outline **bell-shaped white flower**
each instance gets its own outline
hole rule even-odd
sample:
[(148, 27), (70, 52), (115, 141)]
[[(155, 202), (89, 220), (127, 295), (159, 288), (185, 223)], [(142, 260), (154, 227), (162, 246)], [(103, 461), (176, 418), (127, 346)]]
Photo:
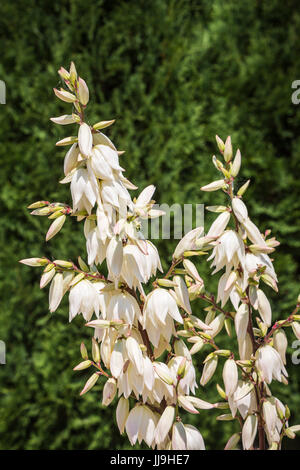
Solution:
[(174, 330), (174, 324), (173, 319), (180, 323), (184, 323), (179, 312), (178, 307), (174, 298), (166, 289), (160, 288), (155, 289), (147, 296), (144, 307), (144, 311), (142, 320), (143, 328), (147, 330), (150, 340), (155, 347), (158, 347), (160, 336), (163, 335), (168, 343)]
[(241, 223), (245, 222), (248, 218), (248, 211), (246, 206), (243, 201), (239, 198), (238, 197), (234, 197), (232, 200), (232, 207), (235, 215), (239, 222)]
[(227, 226), (229, 222), (230, 218), (230, 214), (228, 211), (221, 213), (216, 219), (211, 226), (206, 236), (209, 237), (218, 237), (223, 233)]
[(131, 410), (127, 419), (126, 424), (126, 430), (129, 440), (133, 446), (137, 440), (140, 444), (144, 440), (150, 447), (154, 439), (156, 425), (158, 420), (148, 406), (140, 405), (142, 406), (137, 406)]
[(201, 434), (198, 429), (191, 425), (188, 424), (184, 426), (186, 434), (186, 439), (187, 443), (186, 446), (186, 450), (205, 450), (205, 446), (203, 438)]
[(50, 312), (54, 312), (58, 307), (62, 299), (63, 295), (63, 274), (61, 273), (57, 273), (53, 278), (50, 286), (49, 293), (49, 306)]
[(101, 152), (98, 148), (99, 147), (93, 147), (90, 157), (87, 161), (87, 166), (89, 170), (90, 174), (92, 171), (98, 179), (99, 178), (103, 180), (113, 180), (114, 178), (113, 172), (111, 167), (103, 156)]
[[(198, 388), (196, 381), (196, 372), (193, 364), (191, 359), (187, 359), (185, 363), (184, 372), (179, 382), (178, 389), (178, 394), (183, 395), (188, 395), (191, 393), (195, 394), (195, 389)], [(184, 358), (183, 356), (175, 356), (170, 360), (168, 365), (169, 369), (175, 378), (177, 383), (177, 378), (179, 366), (181, 365)]]
[(257, 433), (258, 421), (257, 416), (253, 415), (249, 415), (246, 419), (243, 426), (242, 431), (242, 436), (243, 448), (244, 450), (248, 450), (252, 447)]
[(158, 424), (155, 431), (155, 440), (156, 444), (163, 444), (173, 424), (175, 417), (175, 407), (173, 406), (167, 406), (161, 416), (158, 422)]
[(213, 274), (221, 270), (225, 265), (229, 271), (232, 265), (236, 269), (240, 263), (243, 268), (244, 265), (245, 249), (243, 241), (239, 234), (232, 230), (227, 230), (218, 238), (218, 242), (214, 248), (208, 260), (213, 260), (211, 267), (215, 267)]
[(76, 284), (70, 289), (69, 302), (70, 306), (69, 311), (69, 321), (72, 321), (75, 316), (82, 313), (85, 320), (88, 321), (90, 320), (94, 312), (98, 315), (99, 313), (99, 302), (98, 293), (92, 282), (88, 280), (84, 279)]
[(103, 389), (103, 394), (102, 405), (107, 406), (112, 402), (116, 394), (117, 389), (116, 382), (114, 378), (109, 378), (106, 382)]
[(86, 210), (90, 214), (92, 209), (97, 201), (98, 193), (97, 181), (95, 177), (91, 176), (87, 170), (83, 168), (78, 168), (80, 169), (76, 170), (72, 178), (71, 185), (71, 191), (73, 203), (73, 210), (76, 211)]
[[(280, 329), (275, 330), (273, 336), (273, 347), (276, 349), (280, 356), (284, 365), (286, 364), (286, 352), (288, 344), (287, 338), (283, 328), (278, 328)], [(300, 338), (300, 330), (299, 332), (299, 340)], [(298, 322), (297, 325), (299, 325)]]
[(225, 362), (223, 369), (223, 380), (224, 382), (226, 395), (228, 396), (232, 395), (235, 391), (237, 387), (238, 383), (238, 371), (236, 363), (233, 359), (227, 359)]
[(198, 238), (199, 238), (203, 231), (203, 227), (197, 227), (189, 232), (181, 239), (176, 248), (172, 256), (176, 259), (180, 258), (185, 251), (195, 250), (197, 249), (196, 242)]
[(258, 310), (263, 321), (267, 326), (271, 326), (272, 316), (272, 312), (271, 308), (270, 303), (265, 294), (261, 289), (257, 289), (258, 306)]
[(274, 348), (269, 345), (264, 345), (257, 350), (256, 355), (256, 365), (261, 374), (262, 378), (266, 383), (270, 384), (272, 381), (272, 379), (275, 379), (282, 383), (282, 374), (287, 377), (288, 375), (281, 358), (278, 352)]
[(129, 400), (128, 400), (123, 397), (122, 396), (119, 400), (118, 405), (116, 411), (116, 418), (119, 430), (122, 435), (123, 433), (125, 428), (125, 424), (127, 420), (129, 412)]
[(92, 150), (92, 146), (93, 140), (91, 130), (89, 125), (85, 123), (81, 123), (79, 127), (78, 138), (78, 143), (81, 154), (87, 157), (89, 156)]
[(76, 166), (78, 161), (79, 153), (79, 148), (76, 142), (70, 148), (66, 155), (65, 154), (64, 165), (64, 173), (66, 177)]
[(232, 415), (235, 416), (238, 409), (243, 419), (245, 419), (247, 415), (253, 413), (257, 408), (257, 403), (256, 396), (253, 384), (240, 380), (239, 380), (235, 391), (232, 396), (228, 400)]
[(141, 315), (140, 309), (138, 304), (135, 298), (126, 291), (115, 291), (115, 293), (111, 296), (107, 312), (107, 318), (110, 320), (120, 320), (131, 325), (133, 324), (135, 320), (139, 320)]

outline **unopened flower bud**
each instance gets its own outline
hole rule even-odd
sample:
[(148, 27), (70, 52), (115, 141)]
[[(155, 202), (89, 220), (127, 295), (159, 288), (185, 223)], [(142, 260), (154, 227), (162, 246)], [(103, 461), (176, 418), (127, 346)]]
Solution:
[(66, 215), (62, 215), (55, 219), (54, 221), (50, 226), (46, 235), (46, 241), (48, 241), (52, 238), (60, 231), (64, 224), (66, 219)]
[(223, 153), (225, 146), (225, 145), (222, 139), (217, 135), (216, 136), (216, 141), (219, 149), (221, 153)]
[(105, 384), (103, 390), (103, 394), (102, 405), (107, 406), (112, 402), (116, 394), (117, 389), (116, 380), (113, 378), (109, 378)]
[(85, 343), (81, 343), (80, 350), (82, 358), (86, 360), (88, 359), (88, 353), (85, 345), (83, 344)]
[(54, 88), (55, 89), (53, 89), (56, 96), (63, 101), (70, 103), (74, 103), (77, 99), (75, 95), (69, 92), (62, 89), (58, 90)]
[(245, 184), (240, 187), (237, 193), (238, 196), (243, 196), (243, 195), (246, 191), (250, 183), (250, 180), (248, 180)]
[(90, 360), (86, 360), (80, 363), (75, 367), (73, 369), (74, 371), (87, 369), (89, 367), (92, 365), (92, 361)]
[(224, 160), (228, 163), (232, 158), (232, 147), (231, 138), (232, 137), (228, 136), (225, 142), (224, 153), (223, 152)]
[(108, 121), (101, 121), (93, 125), (93, 128), (96, 130), (103, 129), (111, 125), (116, 121), (114, 120), (110, 120)]
[(200, 189), (203, 191), (209, 192), (218, 190), (223, 188), (225, 185), (224, 179), (220, 179), (222, 180), (217, 180), (202, 187)]
[(87, 380), (87, 381), (84, 387), (80, 393), (80, 395), (82, 395), (86, 393), (95, 385), (99, 378), (99, 374), (95, 373)]

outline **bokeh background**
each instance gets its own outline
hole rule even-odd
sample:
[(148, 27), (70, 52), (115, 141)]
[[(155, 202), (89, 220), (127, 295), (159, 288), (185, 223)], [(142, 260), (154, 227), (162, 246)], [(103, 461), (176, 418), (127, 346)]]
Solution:
[[(217, 177), (210, 157), (217, 151), (214, 139), (216, 132), (224, 139), (230, 133), (235, 148), (240, 147), (244, 159), (239, 184), (251, 178), (246, 200), (252, 218), (262, 229), (271, 228), (281, 243), (274, 260), (280, 283), (279, 296), (266, 287), (267, 294), (271, 296), (274, 319), (284, 318), (292, 311), (300, 290), (300, 180), (300, 107), (291, 103), (292, 82), (300, 78), (300, 20), (299, 3), (295, 0), (246, 0), (240, 3), (233, 0), (151, 0), (53, 0), (49, 2), (38, 0), (0, 0), (0, 77), (7, 85), (7, 105), (0, 105), (0, 214), (0, 337), (7, 345), (7, 364), (0, 366), (0, 449), (130, 449), (126, 437), (118, 435), (114, 413), (116, 401), (108, 408), (101, 406), (102, 384), (97, 384), (93, 391), (80, 398), (79, 393), (87, 376), (86, 372), (74, 373), (71, 369), (80, 361), (79, 346), (83, 338), (89, 348), (91, 333), (81, 317), (69, 325), (67, 298), (53, 315), (48, 312), (48, 289), (39, 290), (40, 270), (19, 265), (18, 259), (43, 255), (63, 260), (86, 255), (81, 225), (70, 219), (60, 234), (46, 244), (44, 238), (49, 222), (47, 218), (31, 217), (25, 206), (39, 199), (70, 202), (69, 185), (60, 185), (65, 148), (55, 148), (55, 142), (68, 134), (67, 128), (53, 125), (48, 118), (69, 112), (69, 106), (54, 98), (52, 88), (61, 85), (56, 71), (61, 65), (68, 67), (72, 59), (80, 74), (89, 84), (91, 99), (88, 112), (90, 122), (117, 118), (116, 124), (107, 132), (119, 149), (127, 150), (121, 161), (127, 170), (126, 176), (142, 189), (151, 182), (157, 186), (156, 200), (161, 203), (216, 203), (215, 194), (202, 194), (198, 188)], [(231, 433), (239, 430), (236, 422), (216, 422), (217, 411), (203, 411), (190, 419), (202, 431), (208, 449), (222, 449)], [(287, 356), (290, 387), (275, 383), (272, 389), (278, 398), (288, 403), (292, 413), (291, 424), (300, 423), (300, 365), (292, 366), (290, 347)], [(218, 400), (215, 384), (222, 381), (220, 366), (218, 375), (197, 395), (208, 400)], [(166, 268), (176, 241), (156, 241)], [(217, 279), (210, 279), (206, 263), (203, 259), (198, 266), (208, 283), (207, 288), (213, 291)], [(285, 448), (298, 449), (300, 437), (284, 443)], [(198, 355), (197, 369), (201, 372), (201, 362), (207, 353), (207, 349)], [(203, 317), (203, 304), (195, 305), (195, 313)], [(218, 343), (228, 344), (224, 334)], [(290, 342), (296, 338), (288, 331)], [(206, 228), (212, 219), (206, 216)]]

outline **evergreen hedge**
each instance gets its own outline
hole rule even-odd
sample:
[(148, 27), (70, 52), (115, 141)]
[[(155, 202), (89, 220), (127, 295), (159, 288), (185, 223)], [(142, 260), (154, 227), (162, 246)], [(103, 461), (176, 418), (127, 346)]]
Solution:
[[(51, 124), (49, 117), (64, 114), (67, 106), (55, 99), (51, 88), (60, 85), (57, 70), (73, 61), (89, 85), (91, 100), (88, 111), (91, 122), (116, 118), (117, 122), (107, 133), (120, 149), (127, 150), (122, 159), (127, 170), (126, 176), (142, 189), (151, 182), (157, 186), (156, 199), (159, 203), (215, 203), (215, 195), (201, 193), (199, 188), (217, 176), (210, 157), (216, 152), (214, 136), (217, 132), (223, 139), (230, 133), (235, 147), (241, 149), (243, 160), (240, 184), (251, 178), (251, 184), (246, 197), (252, 219), (263, 229), (271, 228), (281, 243), (275, 257), (275, 265), (280, 281), (280, 295), (271, 296), (274, 318), (284, 318), (291, 312), (299, 292), (300, 243), (299, 222), (300, 208), (299, 155), (300, 107), (291, 103), (291, 83), (300, 77), (299, 43), (300, 15), (297, 0), (243, 1), (147, 0), (55, 0), (48, 2), (37, 0), (0, 1), (0, 76), (7, 86), (7, 105), (0, 105), (0, 197), (1, 213), (0, 236), (0, 338), (7, 344), (7, 364), (0, 367), (0, 449), (129, 449), (126, 437), (119, 435), (115, 420), (115, 403), (107, 408), (101, 406), (101, 384), (80, 399), (79, 395), (86, 373), (73, 373), (72, 368), (80, 361), (79, 346), (83, 337), (89, 348), (91, 332), (84, 328), (82, 318), (78, 318), (69, 325), (66, 298), (55, 314), (49, 314), (47, 289), (39, 291), (39, 270), (25, 267), (17, 262), (22, 258), (43, 255), (54, 258), (73, 259), (85, 253), (82, 226), (69, 219), (61, 234), (46, 244), (44, 238), (49, 223), (47, 219), (30, 216), (26, 206), (39, 199), (70, 202), (68, 186), (59, 185), (65, 149), (55, 148), (55, 142), (66, 136), (65, 129)], [(202, 432), (208, 449), (221, 449), (238, 424), (216, 422), (217, 412), (204, 411), (190, 419)], [(299, 367), (291, 365), (291, 347), (288, 356), (290, 387), (274, 386), (277, 396), (287, 401), (292, 411), (292, 425), (300, 422)], [(221, 366), (218, 377), (198, 394), (208, 400), (218, 400), (215, 384), (221, 377)], [(162, 257), (170, 260), (176, 241), (159, 240), (157, 244)], [(199, 267), (212, 291), (216, 283), (203, 261)], [(300, 447), (298, 438), (285, 444), (290, 448)], [(198, 366), (200, 370), (205, 351), (199, 355)], [(203, 316), (201, 303), (194, 311)], [(206, 215), (206, 228), (212, 219)]]

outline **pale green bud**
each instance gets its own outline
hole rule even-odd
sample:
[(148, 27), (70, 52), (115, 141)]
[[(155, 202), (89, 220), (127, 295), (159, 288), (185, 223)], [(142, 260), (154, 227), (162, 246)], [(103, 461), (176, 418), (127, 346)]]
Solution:
[(177, 287), (177, 283), (168, 279), (157, 279), (157, 281), (156, 281), (159, 286), (166, 287)]
[(80, 103), (86, 106), (89, 100), (89, 90), (85, 81), (80, 77), (78, 79), (78, 95)]
[(284, 432), (285, 432), (285, 434), (288, 438), (293, 439), (297, 436), (296, 435), (290, 428), (286, 428)]
[(73, 263), (68, 261), (62, 260), (56, 260), (55, 259), (54, 264), (63, 268), (71, 268), (73, 267)]
[(217, 419), (219, 421), (231, 421), (235, 419), (230, 412), (229, 414), (225, 414), (217, 416), (216, 420)]
[(225, 392), (219, 384), (217, 384), (216, 387), (218, 392), (221, 397), (221, 398), (226, 399), (226, 394)]
[(72, 369), (75, 370), (83, 370), (88, 368), (92, 365), (92, 361), (90, 360), (86, 360), (80, 363)]
[(222, 139), (217, 135), (216, 136), (216, 141), (219, 149), (221, 153), (223, 153), (225, 146), (225, 145)]
[(89, 272), (89, 269), (87, 265), (82, 259), (79, 255), (78, 259), (78, 263), (81, 269), (82, 270), (86, 272)]
[(78, 142), (78, 137), (76, 136), (70, 136), (65, 138), (60, 140), (61, 141), (56, 142), (56, 146), (63, 146), (72, 145), (76, 142)]
[(232, 158), (232, 147), (231, 138), (232, 137), (228, 136), (225, 143), (224, 151), (223, 156), (224, 156), (224, 160), (228, 163)]
[(82, 358), (86, 360), (88, 359), (88, 353), (85, 345), (83, 344), (85, 343), (81, 343), (80, 350)]
[(114, 124), (115, 120), (111, 120), (107, 121), (101, 121), (93, 125), (93, 128), (96, 130), (103, 129)]
[(238, 196), (243, 196), (243, 195), (246, 191), (250, 183), (250, 180), (248, 180), (245, 184), (240, 187), (237, 193)]
[(92, 355), (94, 362), (99, 363), (100, 361), (100, 351), (98, 343), (93, 337), (92, 339)]
[(80, 393), (80, 395), (82, 395), (86, 393), (95, 385), (99, 378), (99, 374), (95, 373), (87, 380), (87, 381), (84, 387)]
[(33, 203), (26, 208), (30, 209), (35, 209), (43, 207), (48, 204), (48, 201), (38, 201), (34, 203)]

